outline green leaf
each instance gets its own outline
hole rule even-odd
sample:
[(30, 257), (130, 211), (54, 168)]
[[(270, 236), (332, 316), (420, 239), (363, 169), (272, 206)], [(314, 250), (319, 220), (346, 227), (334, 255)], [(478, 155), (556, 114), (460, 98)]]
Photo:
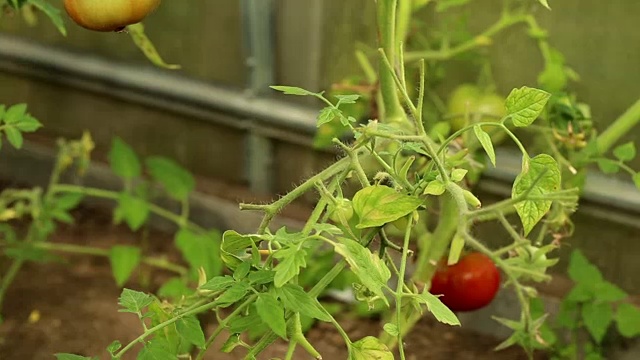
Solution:
[(84, 197), (84, 194), (80, 193), (68, 193), (55, 197), (54, 204), (57, 209), (66, 210), (70, 210), (78, 206)]
[(191, 173), (172, 160), (164, 157), (151, 157), (146, 160), (146, 164), (153, 179), (164, 186), (168, 194), (177, 200), (186, 200), (195, 187), (195, 181)]
[(348, 94), (344, 95), (334, 95), (334, 97), (338, 99), (338, 104), (337, 102), (336, 107), (339, 107), (340, 105), (347, 104), (354, 104), (361, 96), (362, 95), (354, 94)]
[(140, 262), (141, 258), (141, 251), (138, 247), (116, 245), (112, 247), (109, 253), (109, 257), (113, 274), (117, 284), (120, 287), (124, 285)]
[(581, 251), (576, 249), (571, 252), (568, 268), (568, 274), (573, 281), (579, 284), (583, 283), (586, 284), (590, 284), (603, 281), (603, 278), (601, 273), (596, 266), (595, 266), (583, 255)]
[[(515, 199), (527, 192), (529, 196), (542, 197), (546, 194), (557, 190), (560, 186), (561, 180), (561, 176), (559, 168), (554, 158), (546, 154), (542, 154), (528, 160), (528, 168), (523, 169), (522, 173), (517, 176), (514, 183), (512, 191), (512, 198)], [(535, 199), (537, 200), (525, 200), (518, 203), (515, 206), (524, 228), (524, 234), (527, 235), (549, 210), (552, 204), (552, 200)]]
[(225, 265), (233, 270), (243, 262), (251, 259), (251, 255), (246, 250), (250, 248), (255, 244), (257, 244), (260, 240), (259, 236), (248, 235), (244, 235), (232, 230), (226, 230), (223, 234), (220, 250), (220, 255)]
[(251, 269), (251, 263), (247, 261), (248, 262), (244, 262), (238, 266), (235, 270), (233, 274), (233, 278), (237, 281), (243, 280), (248, 274)]
[(581, 314), (586, 328), (591, 335), (598, 344), (602, 342), (609, 326), (613, 320), (613, 313), (610, 303), (604, 303), (590, 302), (583, 305)]
[(116, 340), (115, 340), (107, 347), (107, 351), (112, 355), (118, 350), (122, 347), (122, 343), (120, 341)]
[(426, 304), (427, 308), (434, 316), (439, 322), (450, 325), (460, 325), (460, 321), (452, 311), (442, 303), (442, 302), (437, 296), (433, 295), (426, 291), (418, 295), (418, 299), (425, 304)]
[(227, 289), (233, 285), (236, 281), (232, 277), (228, 276), (216, 276), (208, 281), (204, 284), (199, 287), (200, 289), (213, 291), (214, 292), (222, 291)]
[(67, 35), (66, 29), (64, 23), (61, 12), (58, 8), (47, 1), (43, 0), (28, 0), (28, 2), (44, 13), (51, 21), (57, 29), (63, 36)]
[(354, 210), (359, 217), (360, 221), (356, 227), (360, 229), (364, 228), (377, 227), (382, 226), (387, 223), (392, 222), (414, 211), (422, 204), (423, 200), (416, 197), (402, 194), (389, 187), (381, 185), (375, 185), (364, 188), (357, 192), (353, 198), (353, 204)]
[(489, 134), (482, 129), (480, 125), (476, 125), (472, 128), (474, 129), (474, 133), (485, 151), (494, 167), (496, 166), (496, 157), (495, 152), (491, 138)]
[(593, 284), (595, 299), (600, 301), (607, 302), (616, 302), (624, 299), (628, 297), (628, 294), (614, 284), (604, 280), (600, 282), (593, 282)]
[(4, 130), (6, 137), (9, 142), (14, 148), (19, 149), (22, 147), (23, 143), (23, 137), (21, 132), (14, 127), (6, 127)]
[(14, 124), (13, 124), (19, 131), (24, 132), (33, 132), (43, 126), (42, 125), (38, 120), (31, 116), (27, 114), (27, 115), (23, 116), (21, 120)]
[(394, 337), (396, 337), (399, 335), (399, 331), (397, 325), (395, 324), (390, 323), (386, 323), (385, 325), (384, 323), (383, 329), (386, 333)]
[(284, 93), (286, 95), (310, 96), (315, 96), (319, 95), (319, 94), (311, 92), (307, 90), (297, 87), (285, 86), (270, 86), (270, 88)]
[(281, 249), (274, 253), (274, 258), (281, 260), (274, 268), (275, 273), (274, 283), (276, 287), (282, 287), (282, 286), (300, 273), (300, 268), (303, 268), (307, 266), (306, 261), (306, 254), (307, 256), (306, 250), (295, 247)]
[(441, 195), (445, 192), (446, 188), (444, 183), (440, 180), (436, 179), (428, 183), (423, 192), (424, 195), (433, 195), (437, 196)]
[(182, 338), (189, 343), (192, 344), (201, 349), (205, 349), (205, 337), (202, 328), (198, 319), (194, 316), (187, 317), (180, 318), (176, 323), (176, 327), (177, 331), (181, 338)]
[(149, 204), (143, 199), (139, 198), (127, 193), (121, 193), (118, 202), (118, 206), (114, 211), (114, 217), (117, 223), (123, 218), (127, 224), (133, 231), (137, 231), (146, 221), (149, 215)]
[(286, 324), (284, 314), (284, 307), (273, 295), (266, 293), (261, 293), (255, 303), (256, 309), (258, 314), (264, 323), (268, 325), (276, 334), (286, 340), (287, 339), (286, 328)]
[(138, 355), (137, 360), (177, 360), (176, 354), (171, 351), (168, 347), (168, 344), (166, 340), (160, 338), (156, 338), (145, 344), (145, 345)]
[(458, 182), (463, 180), (468, 171), (469, 170), (463, 169), (453, 169), (451, 173), (451, 180), (455, 182)]
[(251, 284), (255, 284), (260, 285), (268, 284), (272, 282), (274, 282), (275, 276), (275, 271), (265, 270), (258, 270), (260, 271), (255, 271), (250, 273), (247, 278)]
[(120, 138), (116, 136), (113, 140), (111, 149), (108, 155), (109, 160), (112, 171), (119, 176), (125, 179), (131, 179), (140, 176), (142, 171), (141, 163), (133, 149)]
[(510, 116), (515, 126), (520, 127), (528, 126), (534, 122), (540, 114), (544, 108), (551, 95), (544, 91), (538, 89), (526, 87), (523, 87), (519, 89), (513, 89), (509, 96), (507, 98), (505, 104), (507, 111), (507, 115)]
[(16, 104), (8, 108), (4, 114), (3, 118), (5, 124), (10, 125), (17, 125), (23, 118), (26, 114), (27, 106), (24, 102), (19, 104)]
[(145, 293), (124, 288), (120, 296), (118, 304), (124, 308), (119, 310), (119, 312), (126, 312), (139, 313), (146, 307), (150, 305), (153, 301), (153, 297)]
[(378, 339), (372, 336), (368, 336), (354, 343), (349, 348), (349, 360), (393, 360), (394, 358), (393, 354), (385, 344), (384, 344)]
[(276, 289), (278, 296), (282, 301), (287, 309), (322, 321), (328, 322), (332, 321), (330, 317), (323, 309), (317, 300), (313, 298), (307, 293), (300, 286), (292, 284), (286, 284), (282, 287)]
[(342, 114), (340, 110), (332, 107), (327, 106), (320, 111), (317, 118), (317, 127), (319, 127), (323, 125), (331, 122), (335, 119), (342, 116)]
[(220, 307), (224, 308), (230, 306), (234, 304), (245, 297), (245, 295), (250, 291), (250, 287), (247, 283), (241, 282), (237, 282), (239, 283), (235, 283), (228, 289), (219, 297), (215, 300), (220, 304)]
[(92, 360), (96, 358), (77, 355), (65, 353), (57, 353), (59, 354), (55, 354), (57, 360)]
[(624, 303), (619, 305), (616, 311), (615, 318), (618, 330), (620, 334), (628, 338), (635, 337), (640, 335), (640, 308), (633, 305), (626, 303)]
[(599, 168), (603, 173), (608, 174), (613, 174), (619, 172), (620, 168), (620, 167), (617, 161), (612, 160), (610, 159), (602, 158), (597, 160), (597, 163)]
[(368, 289), (378, 296), (388, 305), (388, 301), (385, 296), (383, 290), (391, 276), (390, 271), (382, 259), (381, 259), (366, 248), (357, 242), (346, 238), (341, 238), (339, 243), (334, 244), (335, 251), (344, 257), (349, 264), (352, 271)]
[(172, 64), (167, 64), (162, 58), (158, 52), (154, 45), (146, 35), (144, 29), (144, 25), (141, 23), (135, 23), (127, 26), (127, 32), (131, 37), (134, 43), (153, 64), (159, 67), (175, 70), (180, 68), (181, 66)]
[(207, 234), (197, 234), (189, 229), (183, 228), (176, 233), (175, 242), (176, 246), (180, 251), (184, 258), (190, 265), (192, 272), (192, 276), (197, 276), (197, 269), (203, 268), (208, 278), (219, 275), (222, 271), (222, 263), (220, 257), (220, 236), (217, 231), (213, 231)]
[(634, 159), (636, 155), (636, 150), (634, 142), (629, 142), (622, 145), (616, 147), (613, 151), (614, 156), (621, 161), (629, 161)]

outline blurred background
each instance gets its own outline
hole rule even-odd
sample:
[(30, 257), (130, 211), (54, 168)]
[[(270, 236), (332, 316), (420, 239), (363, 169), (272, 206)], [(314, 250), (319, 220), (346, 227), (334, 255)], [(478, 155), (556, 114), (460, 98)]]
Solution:
[[(22, 155), (3, 148), (0, 175), (36, 182), (47, 173), (34, 165), (53, 154), (56, 137), (78, 138), (87, 129), (96, 141), (95, 161), (104, 161), (113, 136), (120, 136), (142, 155), (165, 155), (175, 159), (199, 176), (199, 191), (230, 201), (264, 199), (281, 194), (334, 159), (337, 153), (312, 148), (317, 103), (305, 98), (280, 96), (267, 87), (272, 84), (298, 86), (314, 91), (325, 90), (348, 75), (360, 71), (353, 53), (358, 43), (375, 47), (375, 2), (368, 0), (295, 0), (229, 1), (191, 0), (187, 5), (180, 1), (166, 1), (145, 22), (146, 31), (166, 61), (182, 65), (181, 71), (160, 70), (149, 63), (125, 34), (89, 32), (68, 21), (68, 37), (62, 37), (44, 16), (36, 27), (28, 27), (20, 17), (4, 18), (0, 26), (0, 102), (8, 104), (24, 102), (45, 127), (31, 138)], [(596, 127), (603, 129), (637, 99), (640, 92), (640, 32), (636, 30), (640, 2), (605, 2), (593, 0), (554, 0), (552, 12), (541, 9), (537, 17), (550, 34), (550, 43), (566, 56), (566, 61), (582, 78), (571, 86), (583, 101), (590, 104)], [(634, 295), (640, 293), (639, 271), (640, 198), (630, 181), (591, 175), (585, 199), (575, 219), (577, 231), (566, 248), (579, 247), (602, 269), (606, 277)], [(536, 86), (536, 77), (543, 65), (535, 44), (522, 31), (507, 31), (498, 35), (489, 51), (499, 92), (506, 96), (513, 87)], [(483, 201), (488, 202), (510, 195), (510, 184), (519, 166), (519, 157), (508, 148), (502, 150), (498, 168), (488, 172), (481, 186)], [(467, 9), (470, 31), (477, 32), (494, 22), (499, 15), (499, 1), (476, 1)], [(445, 92), (462, 82), (475, 81), (476, 74), (454, 62), (441, 91)], [(640, 129), (633, 130), (623, 141), (639, 141)], [(419, 14), (428, 22), (435, 15), (428, 9)], [(483, 238), (491, 240), (492, 228), (482, 228)], [(563, 272), (565, 260), (553, 270)], [(640, 168), (638, 158), (632, 167)]]

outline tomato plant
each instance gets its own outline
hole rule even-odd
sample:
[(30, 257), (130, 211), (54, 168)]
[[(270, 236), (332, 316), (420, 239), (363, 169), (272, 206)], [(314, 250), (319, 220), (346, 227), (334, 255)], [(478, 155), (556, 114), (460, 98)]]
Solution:
[(442, 295), (440, 300), (452, 310), (457, 311), (473, 311), (487, 306), (494, 298), (499, 289), (500, 283), (500, 273), (492, 260), (484, 254), (476, 252), (472, 252), (464, 256), (455, 264), (451, 265), (447, 265), (445, 260), (441, 261), (432, 279), (430, 292), (435, 295)]
[[(316, 118), (321, 144), (332, 143), (342, 152), (335, 162), (270, 203), (240, 203), (240, 210), (259, 212), (263, 217), (255, 231), (244, 233), (203, 228), (190, 220), (190, 196), (195, 188), (195, 177), (171, 159), (153, 156), (142, 160), (129, 144), (116, 137), (108, 157), (112, 172), (123, 180), (120, 190), (103, 190), (64, 182), (63, 172), (86, 169), (94, 146), (88, 134), (76, 141), (62, 141), (50, 182), (45, 189), (9, 189), (0, 193), (0, 221), (24, 220), (29, 229), (17, 232), (9, 223), (2, 223), (2, 256), (10, 262), (0, 284), (0, 301), (23, 265), (50, 253), (88, 254), (108, 258), (117, 286), (125, 286), (136, 267), (146, 266), (171, 272), (173, 276), (155, 295), (124, 288), (118, 301), (122, 311), (138, 317), (142, 335), (125, 345), (116, 340), (107, 349), (114, 360), (122, 359), (140, 346), (139, 359), (203, 358), (220, 336), (228, 336), (220, 351), (244, 351), (244, 359), (254, 359), (278, 338), (288, 341), (287, 360), (299, 346), (314, 358), (322, 358), (303, 332), (317, 320), (334, 325), (347, 348), (349, 359), (393, 359), (393, 347), (405, 359), (405, 336), (426, 311), (445, 325), (461, 325), (454, 311), (473, 311), (491, 303), (504, 276), (505, 287), (516, 294), (522, 311), (516, 319), (497, 319), (514, 332), (500, 347), (519, 345), (529, 352), (545, 345), (541, 333), (546, 314), (530, 310), (537, 293), (532, 283), (550, 280), (546, 270), (557, 262), (551, 255), (562, 238), (572, 235), (571, 215), (576, 209), (580, 192), (563, 174), (574, 174), (595, 162), (606, 172), (627, 171), (640, 187), (640, 175), (626, 164), (637, 155), (634, 143), (614, 145), (640, 118), (640, 110), (634, 105), (601, 135), (591, 131), (589, 113), (579, 102), (560, 94), (567, 82), (550, 80), (548, 68), (560, 69), (545, 35), (525, 2), (506, 1), (497, 23), (474, 37), (429, 35), (421, 38), (409, 30), (413, 14), (430, 1), (377, 0), (379, 50), (373, 53), (356, 52), (366, 78), (343, 83), (354, 92), (338, 89), (329, 95), (291, 86), (275, 86), (271, 89), (290, 95), (313, 97), (324, 105)], [(545, 69), (538, 88), (524, 86), (512, 90), (505, 99), (476, 85), (462, 85), (449, 97), (449, 107), (436, 91), (444, 61), (471, 54), (491, 44), (491, 36), (518, 24), (523, 25), (542, 51)], [(141, 229), (154, 214), (177, 225), (174, 242), (183, 259), (180, 265), (149, 255), (146, 243), (105, 249), (69, 246), (48, 241), (58, 223), (72, 221), (69, 211), (87, 197), (112, 200), (114, 221), (126, 223), (133, 231)], [(511, 197), (492, 204), (482, 204), (468, 178), (498, 163), (489, 127), (509, 136), (522, 156), (521, 171), (512, 184)], [(142, 25), (128, 25), (142, 19), (158, 2), (65, 1), (69, 14), (87, 28), (112, 31), (126, 25), (136, 40)], [(343, 290), (347, 283), (356, 302), (381, 312), (384, 331), (377, 337), (351, 338), (334, 316), (334, 309), (321, 300), (332, 285)], [(598, 290), (608, 286), (607, 301), (618, 301), (623, 295), (603, 281), (589, 284), (595, 273), (584, 261), (572, 273), (579, 282), (570, 306), (584, 306), (581, 316), (599, 322), (603, 305)], [(42, 126), (21, 103), (7, 107), (0, 105), (0, 131), (12, 147), (21, 148), (24, 134)], [(301, 228), (274, 227), (273, 221), (285, 207), (312, 191), (318, 198)], [(507, 245), (491, 247), (474, 231), (477, 223), (498, 223), (509, 237)], [(219, 325), (207, 338), (197, 315), (214, 312)], [(624, 307), (618, 326), (628, 335), (639, 331), (624, 318), (639, 315), (635, 308)], [(159, 207), (151, 187), (178, 204), (175, 211)], [(527, 132), (544, 141), (542, 147), (524, 147), (520, 132)], [(14, 10), (26, 5), (42, 6), (43, 0), (7, 1)], [(590, 324), (586, 327), (599, 342), (606, 327)], [(464, 5), (465, 1), (440, 2), (438, 12)], [(68, 354), (58, 354), (59, 359), (90, 359)], [(442, 264), (443, 257), (455, 265)], [(614, 158), (606, 157), (611, 148)]]

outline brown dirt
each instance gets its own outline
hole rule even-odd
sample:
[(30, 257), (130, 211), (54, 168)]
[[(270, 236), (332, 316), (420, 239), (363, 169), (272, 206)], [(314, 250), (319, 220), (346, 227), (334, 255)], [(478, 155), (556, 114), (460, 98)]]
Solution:
[[(68, 256), (62, 261), (45, 264), (30, 263), (25, 266), (8, 292), (2, 313), (4, 321), (0, 326), (0, 359), (52, 359), (54, 353), (67, 352), (88, 356), (100, 355), (102, 359), (108, 358), (105, 349), (115, 338), (124, 343), (132, 340), (142, 332), (137, 318), (131, 314), (118, 312), (117, 298), (120, 292), (112, 278), (107, 259), (82, 256)], [(406, 339), (407, 359), (478, 359), (515, 360), (527, 358), (519, 348), (513, 348), (498, 352), (491, 350), (500, 342), (496, 339), (459, 328), (453, 328), (424, 318)], [(121, 227), (111, 225), (109, 217), (97, 212), (84, 209), (76, 213), (78, 226), (62, 226), (51, 241), (97, 246), (107, 248), (115, 244), (133, 244), (139, 241), (137, 236)], [(328, 324), (320, 324), (310, 331), (309, 338), (326, 360), (347, 359), (340, 336)], [(378, 334), (379, 324), (371, 320), (360, 320), (343, 318), (339, 320), (353, 339)], [(149, 237), (153, 252), (168, 254), (172, 258), (177, 255), (171, 249), (171, 236), (151, 232)], [(286, 344), (279, 342), (270, 347), (260, 358), (283, 357), (286, 351)], [(242, 350), (221, 356), (212, 349), (207, 359), (229, 360), (242, 358)], [(154, 286), (144, 288), (137, 281), (126, 286), (142, 290), (155, 290)], [(155, 272), (150, 283), (156, 284), (167, 275)], [(311, 359), (299, 348), (295, 354), (294, 359)], [(215, 325), (209, 323), (205, 328), (209, 334)], [(125, 359), (134, 359), (133, 353)]]

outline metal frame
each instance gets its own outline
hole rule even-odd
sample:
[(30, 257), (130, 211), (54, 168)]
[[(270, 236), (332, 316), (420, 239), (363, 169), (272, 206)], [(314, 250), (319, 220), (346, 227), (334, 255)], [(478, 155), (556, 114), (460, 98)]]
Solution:
[[(319, 109), (296, 105), (282, 101), (205, 83), (148, 67), (141, 67), (117, 63), (94, 56), (69, 52), (6, 35), (0, 35), (0, 71), (82, 89), (183, 114), (195, 118), (231, 127), (249, 130), (259, 135), (257, 139), (279, 139), (301, 144), (310, 144), (310, 138), (315, 130), (315, 117)], [(613, 221), (639, 226), (637, 218), (640, 213), (640, 192), (629, 182), (595, 173), (589, 174), (583, 200), (615, 210), (614, 215), (607, 216)], [(491, 168), (485, 173), (488, 179), (493, 180), (490, 191), (507, 194), (511, 183), (520, 170), (520, 155), (508, 150), (498, 151), (498, 168)], [(247, 173), (254, 174), (269, 166), (270, 160), (254, 160), (254, 169)], [(229, 117), (215, 116), (222, 113), (243, 121), (229, 121)], [(261, 144), (255, 144), (253, 152), (260, 148)], [(601, 217), (607, 211), (599, 211)]]

